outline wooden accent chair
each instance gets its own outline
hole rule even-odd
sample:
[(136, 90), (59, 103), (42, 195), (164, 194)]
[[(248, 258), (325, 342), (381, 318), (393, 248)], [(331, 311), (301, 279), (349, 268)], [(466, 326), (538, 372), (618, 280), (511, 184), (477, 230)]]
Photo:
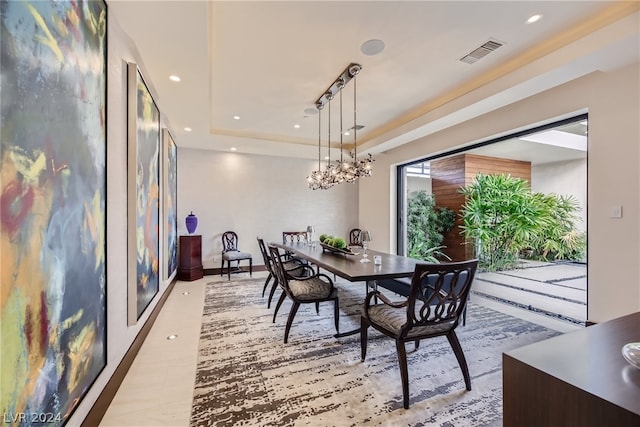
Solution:
[(237, 269), (233, 272), (242, 272), (239, 266), (241, 260), (249, 260), (249, 266), (250, 276), (252, 276), (252, 254), (240, 251), (238, 248), (238, 235), (232, 231), (225, 231), (222, 236), (222, 242), (223, 246), (222, 255), (221, 268), (220, 275), (223, 275), (225, 260), (227, 263), (227, 270), (228, 278), (230, 281), (231, 267), (231, 263), (237, 263)]
[[(269, 274), (264, 284), (262, 295), (263, 298), (270, 281), (273, 279), (273, 281), (268, 300), (268, 307), (269, 309), (274, 293), (278, 286), (278, 280), (277, 275), (273, 268), (269, 254), (263, 239), (257, 237), (258, 244), (266, 267)], [(306, 263), (298, 258), (293, 258), (284, 262), (285, 269), (288, 275), (293, 277), (300, 276), (304, 276), (305, 273)]]
[[(365, 360), (367, 348), (367, 330), (370, 325), (387, 336), (394, 339), (396, 344), (402, 383), (404, 408), (409, 409), (409, 389), (407, 359), (405, 345), (406, 341), (413, 341), (417, 350), (420, 340), (444, 335), (449, 341), (462, 371), (467, 391), (471, 389), (470, 376), (462, 348), (456, 335), (455, 330), (465, 309), (468, 296), (479, 261), (475, 259), (467, 261), (435, 264), (417, 264), (412, 279), (408, 299), (400, 302), (392, 302), (383, 294), (378, 291), (370, 291), (365, 300), (364, 313), (361, 319), (361, 360)], [(383, 302), (379, 304), (371, 304), (375, 296)]]
[(279, 284), (283, 291), (277, 303), (273, 318), (274, 323), (278, 311), (284, 300), (287, 296), (291, 299), (292, 303), (285, 329), (284, 343), (288, 343), (288, 338), (294, 318), (301, 304), (314, 303), (316, 307), (316, 313), (319, 313), (319, 302), (333, 301), (334, 305), (334, 321), (336, 333), (339, 333), (339, 301), (337, 291), (334, 287), (332, 280), (326, 275), (321, 273), (317, 273), (306, 277), (290, 277), (285, 270), (283, 256), (279, 251), (278, 247), (270, 245), (269, 248), (271, 261), (277, 276)]

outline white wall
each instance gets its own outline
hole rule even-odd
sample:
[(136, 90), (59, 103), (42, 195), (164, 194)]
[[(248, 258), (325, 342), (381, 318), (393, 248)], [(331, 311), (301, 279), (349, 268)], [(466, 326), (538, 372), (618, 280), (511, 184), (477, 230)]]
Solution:
[(427, 178), (407, 176), (406, 179), (406, 194), (410, 196), (413, 192), (424, 191), (431, 195), (432, 189), (432, 182), (431, 178)]
[(554, 193), (558, 195), (568, 196), (569, 195), (574, 196), (579, 205), (580, 211), (576, 213), (580, 220), (574, 224), (578, 230), (585, 231), (587, 223), (587, 187), (586, 183), (587, 171), (587, 160), (576, 160), (548, 163), (540, 165), (532, 165), (531, 174), (531, 191), (547, 194)]
[(187, 234), (184, 219), (192, 211), (198, 218), (198, 227), (195, 233), (202, 235), (202, 255), (204, 268), (219, 268), (221, 263), (221, 234), (229, 229), (239, 234), (239, 249), (253, 253), (253, 265), (264, 265), (256, 238), (257, 236), (267, 241), (282, 241), (282, 231), (304, 231), (308, 225), (313, 225), (318, 236), (325, 233), (348, 238), (348, 230), (358, 226), (358, 184), (342, 184), (328, 190), (309, 190), (306, 179), (318, 161), (193, 149), (181, 149), (178, 141), (178, 231), (180, 235)]
[[(640, 116), (640, 70), (637, 63), (617, 71), (592, 73), (583, 77), (477, 118), (470, 120), (389, 151), (377, 157), (374, 177), (360, 182), (360, 221), (368, 223), (376, 233), (378, 239), (371, 244), (374, 249), (394, 250), (392, 232), (394, 226), (394, 177), (396, 164), (494, 137), (535, 123), (550, 122), (557, 118), (589, 110), (588, 205), (588, 320), (600, 322), (640, 310), (640, 128), (637, 121)], [(611, 205), (623, 205), (624, 218), (614, 219), (609, 217)], [(379, 209), (389, 204), (391, 200), (391, 209)]]

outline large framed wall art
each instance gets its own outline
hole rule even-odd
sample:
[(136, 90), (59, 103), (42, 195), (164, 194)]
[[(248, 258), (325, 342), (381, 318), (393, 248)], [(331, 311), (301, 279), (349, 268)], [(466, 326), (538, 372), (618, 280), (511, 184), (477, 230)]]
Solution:
[(0, 3), (0, 42), (2, 95), (0, 99), (1, 142), (0, 159), (0, 223), (0, 273), (1, 277), (0, 300), (0, 409), (5, 424), (64, 426), (106, 365), (106, 150), (107, 8), (104, 0), (94, 1), (4, 1)]
[(177, 223), (177, 147), (168, 129), (165, 128), (163, 132), (163, 146), (165, 150), (164, 161), (164, 193), (165, 223), (166, 229), (165, 233), (167, 260), (167, 270), (166, 279), (170, 278), (177, 268), (178, 252)]
[(130, 62), (127, 67), (128, 75), (128, 229), (128, 325), (135, 324), (159, 290), (159, 165), (160, 135), (160, 113), (136, 64)]

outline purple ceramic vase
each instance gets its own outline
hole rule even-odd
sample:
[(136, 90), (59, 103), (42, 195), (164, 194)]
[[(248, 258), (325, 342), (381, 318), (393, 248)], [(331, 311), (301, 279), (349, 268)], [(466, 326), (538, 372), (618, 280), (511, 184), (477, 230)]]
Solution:
[(185, 221), (186, 227), (189, 234), (193, 234), (195, 231), (197, 227), (198, 223), (198, 218), (192, 212), (186, 217)]

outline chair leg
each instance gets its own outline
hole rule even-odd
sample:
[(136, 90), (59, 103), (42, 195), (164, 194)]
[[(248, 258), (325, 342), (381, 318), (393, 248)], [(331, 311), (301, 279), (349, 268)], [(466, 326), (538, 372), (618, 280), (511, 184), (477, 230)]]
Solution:
[(339, 301), (337, 297), (334, 302), (334, 321), (336, 333), (339, 333)]
[(263, 287), (262, 296), (263, 299), (265, 295), (265, 292), (269, 283), (272, 278), (272, 274), (270, 272), (267, 278)]
[(287, 322), (285, 329), (284, 343), (286, 344), (288, 342), (288, 338), (291, 326), (296, 313), (300, 305), (300, 303), (294, 301), (291, 308)]
[(455, 354), (463, 374), (464, 380), (465, 380), (466, 390), (471, 391), (471, 384), (469, 372), (465, 357), (463, 351), (456, 334), (453, 330), (448, 334), (446, 335), (449, 342)]
[(250, 277), (252, 277), (252, 258), (249, 259), (250, 269)]
[(278, 312), (283, 302), (286, 297), (286, 293), (283, 291), (276, 305), (275, 311), (274, 312), (273, 319), (272, 323), (275, 323), (275, 320)]
[(315, 305), (316, 310), (316, 314), (319, 315), (319, 302), (316, 302)]
[(403, 404), (405, 409), (409, 409), (409, 396), (408, 373), (406, 351), (404, 342), (400, 340), (396, 340), (396, 344), (399, 364), (401, 376), (402, 387), (403, 393)]
[(230, 259), (227, 263), (227, 270), (228, 276), (228, 280), (230, 280), (231, 263)]
[(222, 259), (221, 262), (220, 276), (223, 276), (224, 268), (224, 259)]
[(416, 351), (418, 349), (420, 344), (420, 340), (415, 340), (415, 347)]
[(364, 362), (365, 360), (367, 351), (368, 333), (369, 321), (362, 315), (361, 320), (360, 336), (361, 338), (361, 361)]
[(269, 295), (268, 304), (268, 308), (270, 308), (270, 305), (274, 294), (278, 286), (278, 282), (277, 277), (274, 276), (274, 281)]

